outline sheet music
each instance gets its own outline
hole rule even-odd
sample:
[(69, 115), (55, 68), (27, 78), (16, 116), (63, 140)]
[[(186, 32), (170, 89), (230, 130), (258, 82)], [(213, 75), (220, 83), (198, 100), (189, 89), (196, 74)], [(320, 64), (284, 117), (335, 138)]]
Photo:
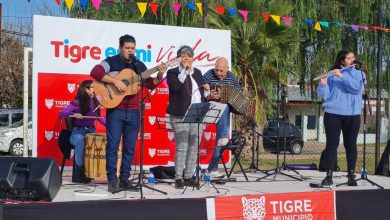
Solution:
[(218, 123), (220, 117), (227, 106), (226, 104), (215, 102), (210, 102), (206, 103), (197, 103), (191, 104), (186, 113), (185, 116), (182, 121), (184, 123), (197, 123), (214, 124)]

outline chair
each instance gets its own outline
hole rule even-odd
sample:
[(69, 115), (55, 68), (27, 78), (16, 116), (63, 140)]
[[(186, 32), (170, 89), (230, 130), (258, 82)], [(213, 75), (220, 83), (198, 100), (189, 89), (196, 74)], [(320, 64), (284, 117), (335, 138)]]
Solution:
[[(239, 159), (240, 156), (242, 152), (242, 150), (245, 145), (246, 141), (245, 137), (241, 135), (236, 135), (238, 136), (233, 136), (226, 145), (221, 147), (220, 154), (220, 155), (217, 161), (219, 161), (220, 158), (222, 161), (227, 178), (229, 179), (233, 171), (236, 164), (238, 163), (242, 173), (243, 173), (246, 180), (247, 181), (249, 181), (244, 169)], [(223, 154), (226, 150), (232, 151), (231, 152), (233, 156), (234, 156), (235, 160), (230, 170), (230, 172), (228, 172), (225, 162), (222, 156)], [(211, 169), (215, 166), (217, 165), (216, 161), (211, 167), (213, 167)]]
[(58, 145), (63, 155), (63, 158), (61, 166), (61, 174), (62, 176), (66, 160), (71, 158), (71, 150), (75, 148), (70, 142), (70, 136), (72, 132), (74, 122), (74, 118), (64, 118), (65, 123), (65, 127), (64, 127), (62, 122), (62, 118), (60, 116), (60, 122), (62, 129), (59, 135), (58, 141)]

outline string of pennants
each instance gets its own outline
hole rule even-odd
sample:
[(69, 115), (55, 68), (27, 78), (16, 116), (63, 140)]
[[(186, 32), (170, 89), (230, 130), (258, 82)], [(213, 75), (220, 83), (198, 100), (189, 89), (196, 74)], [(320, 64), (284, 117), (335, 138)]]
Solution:
[[(356, 32), (360, 30), (369, 31), (378, 30), (376, 31), (390, 32), (390, 28), (384, 28), (377, 26), (369, 26), (353, 24), (349, 24), (340, 22), (332, 22), (315, 20), (304, 18), (303, 21), (305, 23), (315, 30), (318, 31), (322, 31), (323, 28), (328, 28), (332, 26), (349, 28)], [(257, 14), (263, 17), (267, 23), (271, 19), (279, 25), (281, 25), (281, 21), (282, 19), (287, 26), (291, 26), (292, 22), (292, 17), (288, 16), (272, 15), (266, 13), (235, 9), (230, 7), (226, 8), (222, 6), (214, 6), (215, 10), (221, 15), (224, 15), (227, 10), (231, 16), (236, 16), (238, 12), (242, 17), (243, 21), (246, 22), (249, 13)], [(156, 2), (126, 2), (126, 5), (129, 10), (134, 10), (139, 9), (142, 18), (145, 15), (148, 5), (154, 16), (157, 16), (157, 8), (162, 3)], [(176, 2), (171, 3), (171, 4), (176, 16), (178, 15), (183, 3), (187, 7), (194, 12), (198, 10), (201, 15), (203, 15), (203, 3), (189, 2), (184, 3)], [(103, 0), (90, 0), (96, 11), (98, 11)], [(81, 5), (82, 11), (86, 11), (88, 2), (89, 0), (79, 0), (79, 4)], [(71, 10), (75, 0), (64, 0), (68, 10)], [(115, 3), (115, 0), (104, 0), (106, 7), (113, 7), (112, 3)], [(55, 0), (58, 6), (61, 4), (61, 0)]]

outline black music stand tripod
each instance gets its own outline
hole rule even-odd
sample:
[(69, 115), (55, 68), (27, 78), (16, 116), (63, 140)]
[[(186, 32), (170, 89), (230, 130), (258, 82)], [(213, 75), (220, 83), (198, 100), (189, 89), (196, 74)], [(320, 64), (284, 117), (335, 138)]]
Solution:
[[(277, 98), (276, 102), (277, 106), (277, 119), (276, 138), (276, 143), (277, 153), (276, 151), (277, 157), (277, 162), (276, 167), (275, 167), (273, 172), (268, 173), (264, 176), (257, 179), (255, 181), (259, 181), (273, 175), (275, 180), (277, 174), (279, 174), (292, 178), (292, 179), (302, 181), (302, 179), (288, 174), (284, 173), (281, 171), (282, 169), (286, 170), (285, 161), (282, 164), (282, 166), (279, 166), (280, 150), (280, 137), (279, 133), (280, 123), (280, 101), (279, 97), (281, 93), (281, 86), (279, 82), (279, 71), (277, 71), (277, 76), (278, 82), (276, 86), (277, 88)], [(285, 129), (284, 131), (284, 140), (286, 143), (285, 138), (286, 138)], [(284, 147), (284, 157), (285, 155), (285, 145)]]
[[(200, 130), (200, 124), (215, 124), (217, 123), (226, 107), (226, 105), (221, 103), (213, 102), (209, 102), (205, 103), (197, 103), (191, 104), (186, 113), (181, 123), (196, 123), (197, 125), (198, 136), (197, 163), (196, 168), (192, 176), (196, 176), (196, 186), (198, 190), (203, 187), (204, 183), (201, 187), (199, 183), (200, 179), (199, 173), (200, 169), (200, 157), (199, 153), (200, 145), (200, 137), (201, 139)], [(210, 180), (210, 183), (218, 194), (220, 192)], [(183, 195), (187, 189), (188, 185), (186, 185), (182, 193)], [(195, 187), (193, 185), (193, 190)]]
[[(366, 163), (366, 138), (367, 118), (367, 105), (369, 108), (370, 114), (372, 114), (370, 105), (368, 92), (366, 86), (366, 82), (364, 76), (364, 74), (360, 66), (360, 71), (362, 76), (364, 88), (364, 92), (363, 97), (364, 101), (363, 110), (363, 157), (362, 166), (361, 177), (355, 180), (357, 182), (361, 180), (364, 180), (370, 183), (374, 186), (376, 186), (381, 189), (385, 188), (367, 178)], [(348, 180), (347, 182), (335, 185), (338, 187), (349, 183)]]

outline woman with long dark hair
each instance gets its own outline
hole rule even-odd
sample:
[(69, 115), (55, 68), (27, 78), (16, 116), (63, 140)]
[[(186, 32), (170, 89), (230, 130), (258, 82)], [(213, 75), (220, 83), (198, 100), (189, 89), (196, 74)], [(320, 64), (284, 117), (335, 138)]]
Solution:
[(75, 99), (64, 109), (60, 113), (60, 117), (65, 118), (70, 116), (75, 117), (74, 125), (70, 139), (70, 143), (75, 146), (75, 170), (73, 170), (72, 182), (88, 183), (93, 179), (86, 177), (84, 170), (84, 157), (85, 135), (89, 133), (96, 133), (95, 124), (95, 120), (99, 120), (101, 124), (105, 125), (106, 123), (105, 119), (100, 117), (100, 109), (96, 107), (98, 106), (98, 102), (94, 95), (93, 89), (92, 80), (83, 80), (79, 86)]
[(362, 96), (365, 80), (365, 74), (359, 70), (355, 69), (355, 57), (353, 52), (349, 50), (344, 49), (339, 52), (333, 65), (330, 69), (327, 76), (321, 79), (320, 83), (317, 89), (317, 94), (324, 100), (323, 107), (325, 112), (324, 117), (324, 124), (326, 136), (325, 161), (327, 161), (326, 166), (326, 177), (321, 183), (322, 186), (329, 186), (333, 184), (332, 175), (335, 162), (337, 155), (337, 151), (341, 130), (343, 134), (343, 141), (346, 152), (348, 175), (348, 186), (357, 186), (354, 174), (357, 157), (357, 139), (360, 126), (360, 115), (363, 107)]

